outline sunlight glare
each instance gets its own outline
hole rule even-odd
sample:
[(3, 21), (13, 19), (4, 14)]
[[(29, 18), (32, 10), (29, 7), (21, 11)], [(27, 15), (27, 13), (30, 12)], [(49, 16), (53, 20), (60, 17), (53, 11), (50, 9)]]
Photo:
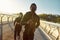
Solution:
[(16, 1), (12, 0), (0, 0), (0, 13), (11, 13), (9, 14), (14, 13), (16, 13), (21, 11), (21, 9), (19, 8), (23, 7), (19, 5)]

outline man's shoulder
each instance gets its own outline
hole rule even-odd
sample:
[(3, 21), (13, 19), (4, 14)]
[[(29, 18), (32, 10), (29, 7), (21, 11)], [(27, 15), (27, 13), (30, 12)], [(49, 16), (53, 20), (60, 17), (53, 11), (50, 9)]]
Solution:
[(36, 17), (40, 17), (36, 14), (35, 13)]
[(21, 18), (19, 17), (17, 17), (16, 20)]
[(31, 13), (30, 10), (29, 12), (25, 12), (27, 13)]
[(36, 15), (36, 18), (40, 19), (40, 18), (36, 13), (35, 17)]
[(26, 12), (25, 16), (26, 15), (30, 15), (31, 12)]
[(21, 17), (17, 17), (16, 19), (20, 18)]

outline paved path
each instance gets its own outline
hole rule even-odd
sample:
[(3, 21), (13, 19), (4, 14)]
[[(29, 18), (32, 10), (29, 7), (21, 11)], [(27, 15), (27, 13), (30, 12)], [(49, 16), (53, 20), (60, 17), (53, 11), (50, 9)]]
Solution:
[[(10, 28), (13, 28), (14, 30), (14, 28), (13, 24), (7, 25), (9, 24), (3, 26), (3, 40), (14, 40), (14, 31)], [(34, 34), (34, 40), (49, 40), (46, 36), (41, 30), (40, 28), (37, 28)], [(22, 38), (23, 36), (24, 28), (23, 26), (21, 33), (20, 32), (21, 38), (21, 40), (24, 40)], [(10, 27), (11, 26), (13, 27)]]
[(49, 40), (45, 34), (44, 34), (40, 28), (37, 28), (34, 34), (34, 40)]

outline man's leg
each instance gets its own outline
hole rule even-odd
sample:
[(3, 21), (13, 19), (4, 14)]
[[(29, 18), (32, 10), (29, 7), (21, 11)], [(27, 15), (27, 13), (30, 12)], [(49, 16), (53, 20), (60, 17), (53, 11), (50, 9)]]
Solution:
[(16, 40), (16, 31), (14, 31), (14, 40)]
[(18, 40), (20, 40), (20, 32), (18, 32)]
[(24, 34), (23, 36), (23, 40), (33, 40), (34, 38), (34, 34), (28, 35), (29, 34)]
[(23, 27), (19, 25), (18, 30), (18, 34), (17, 32), (18, 38), (18, 40), (20, 40), (20, 33), (22, 28)]
[(28, 40), (33, 40), (34, 38), (34, 33), (30, 34), (29, 33)]
[(25, 33), (27, 32), (23, 33), (23, 40), (28, 40), (28, 35)]

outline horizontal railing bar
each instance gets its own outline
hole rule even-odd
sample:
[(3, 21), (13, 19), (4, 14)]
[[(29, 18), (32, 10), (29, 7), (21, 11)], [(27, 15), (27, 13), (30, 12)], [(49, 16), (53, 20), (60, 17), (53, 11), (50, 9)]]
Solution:
[(54, 26), (60, 27), (60, 24), (51, 22), (46, 21), (42, 20), (39, 20), (47, 24), (56, 25)]

